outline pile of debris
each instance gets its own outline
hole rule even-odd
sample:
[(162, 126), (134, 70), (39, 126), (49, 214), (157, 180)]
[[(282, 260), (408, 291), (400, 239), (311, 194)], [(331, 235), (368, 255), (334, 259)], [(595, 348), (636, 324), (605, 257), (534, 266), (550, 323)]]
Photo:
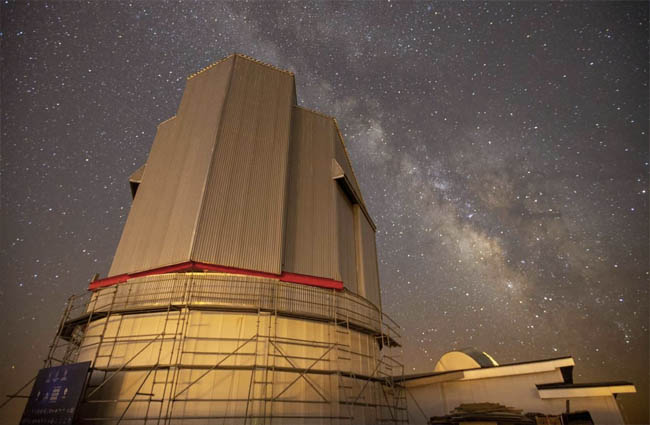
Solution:
[(536, 421), (522, 414), (522, 410), (509, 407), (496, 403), (475, 403), (471, 404), (462, 404), (445, 416), (430, 417), (429, 425), (454, 425), (477, 422), (484, 424), (490, 424), (499, 425), (503, 424), (512, 425), (535, 425)]

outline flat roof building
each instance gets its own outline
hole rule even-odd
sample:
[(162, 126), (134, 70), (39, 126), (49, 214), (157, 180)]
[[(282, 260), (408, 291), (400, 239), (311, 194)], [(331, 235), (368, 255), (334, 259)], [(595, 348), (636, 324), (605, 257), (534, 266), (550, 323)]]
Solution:
[[(498, 424), (502, 423), (533, 424), (593, 424), (612, 425), (625, 423), (623, 415), (615, 396), (619, 394), (636, 392), (634, 385), (628, 382), (574, 383), (573, 378), (574, 359), (570, 356), (507, 364), (499, 364), (485, 352), (473, 349), (451, 351), (443, 355), (432, 372), (408, 375), (398, 379), (405, 387), (408, 398), (409, 424), (452, 424), (465, 423)], [(580, 416), (572, 422), (571, 414)], [(525, 412), (529, 415), (520, 415)]]

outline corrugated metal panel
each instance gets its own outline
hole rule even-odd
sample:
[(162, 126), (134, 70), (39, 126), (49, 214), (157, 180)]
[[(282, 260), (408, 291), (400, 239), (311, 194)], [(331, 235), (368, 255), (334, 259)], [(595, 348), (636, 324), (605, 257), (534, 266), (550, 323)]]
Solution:
[(359, 218), (361, 242), (360, 244), (361, 250), (361, 263), (360, 268), (362, 269), (363, 283), (365, 293), (364, 297), (374, 304), (377, 307), (381, 309), (381, 297), (379, 280), (375, 233), (370, 223), (365, 215), (359, 212), (357, 215)]
[(219, 64), (188, 81), (176, 118), (160, 125), (147, 162), (147, 169), (130, 212), (109, 274), (113, 275), (147, 269), (189, 260), (195, 227), (199, 213), (203, 191), (215, 143), (223, 106), (228, 88), (233, 62), (232, 58)]
[[(160, 247), (156, 248), (147, 242), (161, 243), (162, 236), (158, 231), (163, 221), (167, 220), (172, 206), (168, 204), (173, 198), (174, 191), (172, 186), (174, 182), (161, 180), (153, 177), (163, 172), (172, 163), (168, 159), (173, 150), (175, 119), (159, 126), (149, 157), (152, 164), (149, 171), (150, 178), (146, 183), (140, 182), (137, 199), (134, 199), (124, 227), (122, 235), (115, 254), (109, 275), (114, 275), (145, 268), (142, 265), (151, 262), (149, 257), (158, 256), (160, 252)], [(168, 187), (166, 191), (162, 191), (163, 185)], [(167, 207), (163, 208), (164, 202), (167, 202)], [(157, 192), (162, 192), (160, 197)]]
[[(295, 108), (290, 156), (290, 169), (284, 270), (320, 276), (327, 276), (344, 282), (346, 288), (367, 297), (378, 306), (380, 302), (376, 253), (373, 228), (362, 205), (354, 204), (340, 184), (348, 184), (347, 189), (353, 191), (354, 202), (363, 202), (338, 130), (332, 118), (301, 108)], [(337, 184), (336, 177), (345, 178), (345, 183)], [(369, 283), (358, 285), (365, 280), (365, 274)]]
[(353, 205), (341, 187), (337, 183), (335, 193), (337, 216), (338, 259), (339, 268), (341, 275), (341, 279), (348, 290), (357, 293), (357, 277), (356, 254)]
[(342, 168), (347, 179), (350, 182), (352, 190), (355, 192), (355, 196), (359, 201), (362, 210), (368, 219), (374, 230), (376, 227), (368, 211), (355, 175), (351, 163), (344, 141), (336, 120), (333, 117), (332, 120), (336, 134), (335, 151), (335, 158)]
[(356, 203), (353, 207), (355, 238), (355, 247), (357, 271), (357, 278), (358, 282), (357, 287), (357, 294), (362, 297), (366, 298), (366, 280), (364, 267), (363, 246), (363, 239), (360, 220), (363, 215), (360, 205)]
[[(336, 131), (336, 127), (334, 127), (336, 132), (335, 145), (335, 157), (334, 157), (343, 169), (350, 182), (352, 183), (352, 188), (356, 193), (359, 199), (362, 199), (360, 195), (361, 192), (357, 181), (352, 170), (352, 166), (345, 150), (344, 142), (341, 135)], [(331, 123), (335, 126), (334, 122)]]
[[(300, 109), (313, 113), (331, 120), (336, 136), (335, 147), (336, 151), (334, 159), (341, 162), (344, 166), (342, 168), (350, 183), (355, 193), (355, 197), (359, 200), (362, 210), (369, 220), (373, 228), (376, 228), (374, 223), (368, 211), (353, 170), (348, 152), (337, 122), (335, 118), (300, 106)], [(338, 178), (339, 176), (333, 174), (331, 178)]]
[(232, 78), (209, 174), (192, 252), (192, 260), (277, 274), (281, 273), (285, 209), (287, 168), (292, 104), (294, 86), (293, 76), (235, 55)]
[(292, 134), (290, 151), (287, 208), (287, 220), (285, 240), (284, 271), (331, 278), (337, 280), (341, 280), (336, 259), (337, 245), (335, 234), (336, 228), (334, 194), (335, 183), (330, 176), (330, 167), (333, 150), (334, 135), (331, 120), (307, 110), (294, 108), (292, 122)]

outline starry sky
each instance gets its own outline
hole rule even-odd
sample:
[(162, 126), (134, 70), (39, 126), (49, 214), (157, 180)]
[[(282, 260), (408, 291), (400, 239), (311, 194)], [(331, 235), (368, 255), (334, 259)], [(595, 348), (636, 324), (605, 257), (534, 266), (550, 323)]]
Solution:
[[(648, 144), (648, 3), (420, 2), (252, 3), (180, 2), (4, 2), (1, 6), (1, 191), (0, 378), (5, 393), (16, 389), (32, 377), (40, 366), (69, 294), (82, 293), (94, 272), (106, 275), (130, 206), (128, 175), (145, 161), (158, 124), (176, 113), (186, 76), (235, 51), (295, 72), (299, 104), (338, 117), (367, 205), (376, 222), (384, 310), (404, 327), (403, 352), (408, 372), (430, 371), (444, 351), (471, 346), (484, 350), (501, 363), (571, 355), (576, 359), (575, 381), (630, 380), (636, 384), (639, 396), (621, 396), (631, 422), (648, 422), (649, 335)], [(19, 401), (0, 412), (0, 422), (16, 421), (23, 404)]]

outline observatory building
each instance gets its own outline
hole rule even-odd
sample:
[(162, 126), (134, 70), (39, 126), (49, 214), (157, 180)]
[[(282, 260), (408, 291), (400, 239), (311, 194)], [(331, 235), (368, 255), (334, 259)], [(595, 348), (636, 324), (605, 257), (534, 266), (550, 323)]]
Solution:
[(393, 378), (403, 373), (402, 366), (388, 354), (398, 343), (397, 327), (382, 313), (375, 241), (375, 226), (365, 204), (335, 119), (297, 106), (294, 74), (240, 55), (232, 55), (189, 77), (176, 115), (159, 125), (147, 162), (130, 177), (133, 202), (107, 278), (92, 280), (87, 297), (71, 300), (48, 358), (88, 365), (89, 377), (76, 413), (79, 423), (178, 424), (365, 424), (405, 422), (407, 415), (403, 388)]
[(625, 418), (617, 399), (618, 395), (637, 392), (634, 384), (626, 381), (574, 383), (574, 358), (568, 356), (505, 364), (499, 364), (487, 353), (474, 349), (460, 349), (445, 353), (436, 364), (433, 371), (399, 377), (408, 395), (409, 423), (419, 425), (501, 424), (518, 425), (590, 425), (616, 425), (625, 423)]
[(85, 295), (70, 298), (43, 368), (37, 375), (20, 424), (214, 424), (227, 425), (240, 424), (455, 424), (624, 423), (624, 418), (615, 399), (617, 394), (636, 392), (629, 382), (573, 383), (573, 358), (566, 357), (500, 365), (486, 353), (475, 350), (454, 350), (444, 355), (432, 372), (404, 375), (404, 367), (390, 352), (399, 345), (398, 326), (382, 312), (374, 224), (365, 204), (338, 126), (334, 118), (297, 106), (294, 74), (241, 55), (232, 55), (189, 77), (176, 115), (160, 124), (147, 160), (129, 179), (133, 201), (107, 278), (94, 277)]

